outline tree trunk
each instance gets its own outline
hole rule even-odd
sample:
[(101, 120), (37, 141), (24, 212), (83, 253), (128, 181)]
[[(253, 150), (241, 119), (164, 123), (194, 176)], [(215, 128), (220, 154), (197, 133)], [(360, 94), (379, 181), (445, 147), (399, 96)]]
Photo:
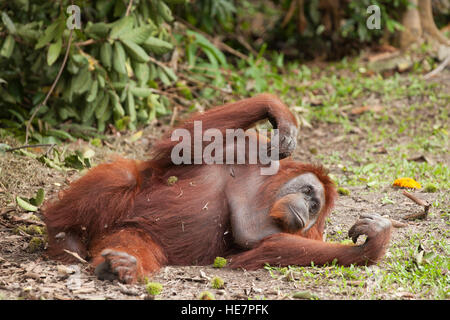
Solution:
[(402, 22), (404, 29), (400, 35), (400, 46), (403, 50), (414, 43), (424, 39), (430, 41), (434, 41), (440, 44), (450, 46), (450, 40), (443, 36), (437, 28), (434, 21), (432, 11), (432, 5), (431, 0), (411, 0), (410, 2), (415, 6), (407, 9), (403, 16)]
[(440, 32), (436, 26), (433, 18), (432, 9), (432, 5), (431, 0), (419, 0), (418, 7), (419, 5), (419, 11), (422, 28), (424, 32), (425, 37), (429, 37), (432, 39), (436, 40), (440, 43), (446, 45), (450, 45), (450, 40), (448, 39), (442, 34)]
[(418, 0), (409, 0), (415, 6), (408, 9), (403, 15), (402, 22), (403, 27), (404, 25), (404, 29), (400, 35), (400, 46), (402, 49), (407, 47), (413, 43), (418, 41), (422, 36), (422, 32), (421, 19), (419, 13), (417, 9), (418, 5)]

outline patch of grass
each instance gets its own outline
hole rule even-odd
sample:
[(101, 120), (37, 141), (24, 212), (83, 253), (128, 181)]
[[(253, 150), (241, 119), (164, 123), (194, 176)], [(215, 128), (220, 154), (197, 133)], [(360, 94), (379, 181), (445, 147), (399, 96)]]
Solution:
[(450, 173), (449, 169), (445, 164), (439, 163), (434, 165), (424, 162), (415, 162), (404, 159), (400, 160), (395, 158), (389, 158), (382, 161), (374, 163), (369, 163), (365, 165), (348, 167), (346, 171), (352, 173), (342, 177), (338, 184), (349, 185), (359, 185), (363, 184), (376, 189), (391, 185), (394, 180), (399, 177), (412, 177), (420, 183), (426, 182), (435, 184), (438, 188), (447, 189), (450, 187)]
[[(391, 255), (387, 260), (387, 269), (383, 271), (379, 287), (388, 290), (394, 286), (402, 287), (402, 289), (412, 293), (418, 298), (429, 299), (448, 299), (450, 296), (450, 275), (448, 271), (450, 267), (450, 263), (449, 252), (450, 248), (447, 240), (449, 235), (447, 230), (447, 235), (442, 238), (436, 238), (432, 235), (416, 234), (412, 235), (409, 239), (398, 243), (394, 243), (390, 249)], [(421, 253), (419, 249), (424, 243), (426, 248), (424, 256), (428, 254), (429, 258), (420, 260)]]
[(419, 162), (409, 161), (405, 159), (398, 159), (394, 157), (388, 156), (381, 161), (373, 162), (358, 166), (348, 166), (345, 171), (345, 175), (340, 175), (338, 180), (339, 185), (347, 185), (351, 186), (366, 185), (377, 190), (381, 187), (389, 186), (397, 177), (412, 177), (420, 183), (432, 183), (440, 189), (448, 189), (450, 186), (450, 173), (449, 169), (445, 164), (439, 163), (434, 165), (424, 162)]
[(342, 295), (350, 299), (378, 299), (384, 296), (391, 298), (402, 298), (402, 294), (406, 293), (420, 299), (448, 299), (450, 295), (449, 285), (450, 281), (450, 275), (448, 271), (450, 267), (449, 246), (447, 240), (449, 235), (447, 230), (442, 237), (436, 237), (432, 235), (414, 234), (402, 242), (392, 244), (381, 266), (364, 267), (351, 265), (347, 267), (337, 265), (333, 263), (327, 266), (320, 267), (316, 266), (304, 267), (291, 266), (282, 268), (266, 266), (272, 277), (281, 281), (290, 272), (296, 273), (295, 280), (299, 286), (315, 289), (326, 288), (326, 295)]

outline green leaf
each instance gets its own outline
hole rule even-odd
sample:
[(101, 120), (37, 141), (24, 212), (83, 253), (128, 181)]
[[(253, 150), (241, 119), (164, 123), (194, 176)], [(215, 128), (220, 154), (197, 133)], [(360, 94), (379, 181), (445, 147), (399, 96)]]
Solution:
[(134, 72), (135, 75), (139, 82), (139, 83), (141, 86), (147, 83), (150, 77), (150, 69), (147, 63), (143, 63), (133, 62), (132, 64)]
[(127, 74), (126, 66), (125, 65), (126, 61), (126, 57), (124, 49), (121, 43), (117, 41), (114, 44), (114, 50), (113, 67), (115, 71), (121, 74)]
[(196, 54), (198, 47), (196, 44), (189, 44), (186, 49), (186, 54), (188, 65), (192, 67), (195, 66), (197, 57)]
[(129, 40), (121, 40), (124, 45), (127, 52), (132, 59), (138, 62), (143, 63), (147, 62), (151, 59), (150, 58), (147, 54), (144, 49), (135, 43)]
[(128, 116), (126, 116), (122, 118), (115, 121), (115, 127), (120, 131), (124, 131), (129, 124), (130, 122), (130, 117)]
[(157, 70), (157, 74), (159, 78), (162, 82), (163, 84), (167, 86), (171, 85), (171, 81), (168, 76), (164, 71), (162, 68), (158, 67)]
[(14, 34), (18, 31), (17, 30), (14, 23), (13, 22), (7, 14), (6, 12), (2, 12), (1, 17), (2, 15), (2, 20), (7, 29), (10, 34)]
[(120, 100), (118, 96), (114, 91), (110, 91), (109, 93), (111, 97), (115, 114), (119, 117), (123, 117), (125, 114), (125, 112), (121, 104), (120, 105)]
[(173, 44), (163, 40), (154, 37), (150, 37), (142, 44), (145, 49), (152, 52), (153, 53), (159, 55), (164, 54), (168, 52), (173, 49)]
[(206, 55), (207, 56), (210, 63), (213, 67), (217, 69), (219, 66), (218, 61), (212, 50), (211, 51), (209, 47), (203, 47), (203, 51)]
[(108, 33), (111, 29), (111, 25), (108, 24), (103, 22), (98, 22), (100, 23), (90, 24), (88, 25), (85, 30), (86, 34), (94, 39), (103, 39), (107, 37)]
[[(57, 169), (58, 170), (63, 171), (63, 168), (57, 164), (55, 162), (44, 156), (42, 156), (38, 158), (38, 160), (47, 166), (51, 168)], [(59, 164), (59, 161), (58, 162)]]
[(47, 62), (49, 66), (53, 65), (54, 63), (58, 58), (61, 52), (62, 46), (62, 40), (60, 37), (57, 41), (49, 46), (47, 57)]
[[(0, 143), (0, 155), (4, 155), (7, 150), (11, 148), (10, 146), (4, 143)], [(0, 172), (1, 174), (1, 170), (0, 168)]]
[(61, 24), (61, 19), (60, 19), (58, 20), (57, 20), (53, 23), (44, 31), (44, 36), (40, 37), (35, 47), (35, 49), (39, 49), (45, 46), (51, 42), (54, 39), (60, 38), (66, 26), (64, 19), (62, 23)]
[(112, 24), (112, 28), (110, 34), (110, 38), (113, 39), (119, 39), (122, 34), (126, 34), (132, 30), (133, 24), (133, 18), (130, 16), (126, 16), (128, 17), (124, 17), (116, 22)]
[(0, 55), (8, 59), (9, 58), (10, 58), (14, 50), (15, 45), (15, 41), (12, 35), (8, 35), (6, 38), (0, 51)]
[(127, 112), (130, 117), (131, 123), (132, 125), (136, 120), (136, 112), (135, 101), (133, 95), (131, 91), (128, 91), (127, 96)]
[(86, 105), (82, 113), (82, 122), (83, 124), (90, 123), (94, 114), (95, 110), (98, 105), (100, 100), (98, 98), (92, 103), (90, 103)]
[(86, 166), (86, 164), (83, 158), (82, 157), (80, 152), (74, 152), (76, 153), (67, 156), (64, 160), (64, 165), (67, 167), (73, 168), (79, 170), (81, 170), (85, 168)]
[(35, 197), (31, 199), (30, 200), (31, 204), (38, 207), (39, 206), (43, 203), (45, 195), (45, 192), (43, 188), (40, 188), (37, 192)]
[(99, 104), (96, 108), (95, 111), (95, 115), (97, 119), (101, 119), (106, 111), (108, 107), (109, 101), (109, 97), (111, 97), (107, 94), (104, 94)]
[(97, 79), (100, 87), (103, 88), (105, 87), (106, 81), (105, 83), (105, 79), (102, 75), (98, 74), (97, 75)]
[(172, 13), (170, 9), (164, 2), (165, 1), (158, 1), (158, 12), (163, 18), (166, 22), (170, 22), (174, 20), (173, 19)]
[(126, 40), (131, 41), (139, 45), (143, 44), (149, 37), (149, 36), (155, 28), (149, 25), (147, 25), (141, 27), (130, 30), (121, 34), (119, 38), (121, 40)]
[(152, 92), (153, 91), (149, 88), (131, 87), (133, 88), (130, 88), (131, 93), (135, 96), (139, 97), (144, 98), (148, 97)]
[(100, 49), (100, 59), (102, 63), (103, 66), (108, 69), (111, 69), (112, 63), (113, 50), (111, 44), (107, 42), (104, 42)]
[(16, 198), (17, 203), (19, 206), (27, 211), (29, 211), (34, 212), (38, 210), (38, 207), (35, 206), (26, 201), (18, 196)]
[(93, 102), (97, 96), (99, 84), (98, 81), (94, 81), (93, 85), (92, 85), (88, 95), (86, 98), (86, 101), (89, 102)]
[(78, 54), (75, 54), (71, 55), (70, 59), (73, 60), (74, 63), (81, 67), (84, 66), (88, 65), (89, 61), (88, 60), (84, 55)]
[(214, 55), (221, 65), (225, 66), (227, 64), (225, 55), (205, 37), (201, 34), (198, 33), (191, 30), (187, 30), (187, 35), (191, 37), (195, 38), (196, 43), (198, 43), (203, 49), (207, 49), (211, 51)]
[(77, 120), (80, 120), (80, 118), (78, 113), (73, 106), (65, 106), (63, 107), (59, 107), (58, 109), (58, 113), (60, 117), (63, 121), (71, 117)]
[(75, 141), (76, 139), (71, 135), (65, 131), (56, 129), (51, 129), (47, 131), (47, 135), (52, 136), (66, 140)]
[(88, 90), (90, 86), (91, 82), (92, 84), (91, 74), (88, 67), (86, 65), (72, 80), (72, 89), (74, 93), (81, 94)]
[(164, 71), (169, 77), (172, 81), (177, 81), (178, 79), (178, 78), (174, 71), (170, 68), (164, 66), (163, 69)]

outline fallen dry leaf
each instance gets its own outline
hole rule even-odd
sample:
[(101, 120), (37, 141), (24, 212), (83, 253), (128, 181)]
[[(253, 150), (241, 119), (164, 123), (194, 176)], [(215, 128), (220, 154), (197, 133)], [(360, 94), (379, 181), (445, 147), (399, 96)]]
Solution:
[(383, 110), (384, 108), (383, 106), (377, 105), (370, 106), (366, 105), (367, 106), (358, 107), (351, 110), (350, 113), (353, 115), (359, 115), (366, 112), (370, 111), (375, 112), (379, 112)]

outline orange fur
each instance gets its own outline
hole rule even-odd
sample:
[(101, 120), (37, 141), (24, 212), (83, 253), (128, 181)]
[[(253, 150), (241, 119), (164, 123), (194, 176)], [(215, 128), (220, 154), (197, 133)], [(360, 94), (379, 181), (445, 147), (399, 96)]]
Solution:
[(131, 228), (125, 229), (95, 239), (90, 246), (90, 256), (93, 256), (92, 265), (96, 267), (105, 260), (101, 255), (102, 251), (107, 248), (119, 251), (125, 252), (135, 257), (140, 257), (137, 260), (137, 280), (143, 280), (146, 275), (149, 275), (158, 270), (167, 263), (167, 258), (160, 246), (156, 245), (149, 236), (140, 230)]
[[(105, 249), (122, 251), (136, 257), (138, 265), (136, 279), (157, 270), (164, 265), (210, 264), (218, 256), (233, 256), (232, 267), (256, 268), (268, 264), (299, 264), (308, 265), (313, 261), (319, 263), (331, 262), (337, 256), (343, 264), (373, 262), (382, 255), (386, 238), (373, 248), (369, 259), (354, 247), (323, 243), (322, 238), (326, 218), (330, 213), (337, 195), (333, 184), (322, 166), (301, 163), (287, 159), (281, 160), (278, 174), (271, 176), (259, 176), (259, 165), (236, 165), (231, 174), (229, 165), (173, 165), (170, 160), (170, 152), (175, 143), (167, 136), (156, 145), (151, 160), (142, 162), (120, 159), (112, 163), (98, 165), (60, 194), (60, 199), (46, 204), (44, 208), (44, 217), (49, 237), (48, 255), (67, 262), (74, 257), (64, 253), (65, 249), (76, 252), (83, 257), (92, 259), (95, 267), (104, 260), (100, 253)], [(262, 240), (258, 246), (247, 251), (235, 246), (231, 224), (231, 213), (227, 190), (232, 186), (232, 192), (241, 196), (251, 190), (256, 195), (250, 198), (242, 196), (236, 198), (234, 206), (238, 208), (248, 208), (245, 222), (268, 217), (278, 191), (283, 184), (294, 177), (307, 172), (314, 173), (325, 187), (325, 204), (315, 225), (304, 234), (273, 234)], [(288, 129), (297, 126), (296, 119), (279, 99), (271, 95), (265, 94), (222, 106), (194, 116), (183, 124), (182, 128), (193, 131), (193, 120), (203, 121), (203, 131), (213, 127), (224, 131), (229, 128), (247, 129), (257, 121), (268, 118), (284, 134), (291, 134)], [(282, 219), (284, 213), (275, 209), (272, 213), (275, 218)], [(170, 184), (166, 181), (172, 176), (178, 177), (176, 183)], [(269, 218), (263, 223), (271, 223)]]

